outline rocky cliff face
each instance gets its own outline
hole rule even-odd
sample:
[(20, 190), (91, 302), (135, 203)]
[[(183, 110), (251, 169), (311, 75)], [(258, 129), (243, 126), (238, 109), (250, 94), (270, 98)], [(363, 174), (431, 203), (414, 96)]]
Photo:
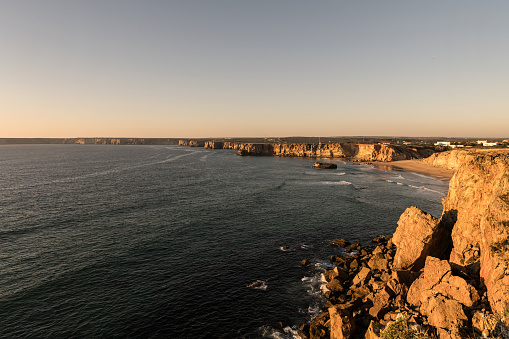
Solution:
[(448, 218), (448, 222), (453, 225), (452, 234), (453, 248), (450, 257), (450, 261), (461, 265), (469, 265), (479, 262), (481, 276), (488, 291), (488, 295), (492, 308), (499, 313), (509, 309), (509, 155), (505, 153), (486, 153), (484, 154), (475, 154), (475, 157), (459, 166), (450, 182), (449, 194), (443, 199), (444, 211), (443, 218)]
[(239, 145), (239, 155), (268, 155), (298, 157), (309, 157), (346, 158), (359, 161), (391, 161), (417, 159), (423, 158), (423, 155), (427, 156), (431, 152), (428, 150), (420, 150), (403, 146), (380, 144), (345, 144), (335, 143), (313, 144), (296, 143), (294, 144), (273, 144), (245, 143)]
[[(494, 151), (470, 152), (451, 152), (440, 160), (450, 168), (456, 168), (455, 174), (451, 180), (448, 194), (443, 200), (444, 210), (441, 218), (437, 219), (415, 207), (408, 208), (400, 218), (394, 237), (380, 237), (372, 240), (378, 244), (374, 250), (371, 246), (361, 247), (359, 243), (350, 245), (342, 238), (331, 243), (345, 248), (346, 252), (356, 251), (345, 256), (333, 255), (330, 260), (338, 267), (324, 273), (324, 278), (327, 282), (328, 311), (323, 312), (309, 325), (309, 338), (396, 338), (402, 330), (411, 331), (419, 338), (427, 337), (415, 330), (419, 327), (431, 335), (444, 339), (487, 337), (509, 338), (509, 152)], [(302, 327), (304, 337), (308, 336), (307, 327)], [(409, 338), (412, 332), (406, 332)]]

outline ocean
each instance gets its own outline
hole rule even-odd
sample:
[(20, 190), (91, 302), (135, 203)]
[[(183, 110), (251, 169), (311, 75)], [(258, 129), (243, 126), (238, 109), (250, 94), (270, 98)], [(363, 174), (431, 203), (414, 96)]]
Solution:
[[(381, 170), (372, 166), (331, 159), (339, 167), (334, 170), (313, 170), (314, 159), (267, 157), (239, 157), (231, 150), (212, 150), (174, 146), (50, 145), (0, 146), (0, 337), (9, 338), (294, 338), (298, 327), (317, 313), (324, 302), (320, 273), (331, 267), (329, 255), (343, 253), (341, 248), (329, 244), (339, 237), (367, 245), (374, 236), (393, 234), (400, 215), (407, 207), (416, 206), (436, 216), (442, 213), (441, 198), (447, 194), (448, 182), (413, 173)], [(301, 259), (310, 259), (311, 267), (301, 266)]]

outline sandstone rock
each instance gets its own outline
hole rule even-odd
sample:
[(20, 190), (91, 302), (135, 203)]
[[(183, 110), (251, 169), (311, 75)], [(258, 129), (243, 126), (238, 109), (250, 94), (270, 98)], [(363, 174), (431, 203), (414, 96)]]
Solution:
[(355, 271), (359, 268), (359, 264), (358, 259), (357, 261), (356, 259), (351, 262), (350, 263), (349, 267), (351, 271)]
[(442, 257), (446, 254), (451, 245), (450, 230), (446, 226), (431, 215), (422, 211), (416, 207), (409, 207), (401, 216), (398, 222), (398, 226), (392, 240), (397, 248), (396, 254), (394, 260), (394, 268), (399, 269), (410, 269), (417, 271), (423, 267), (427, 256)]
[(365, 335), (365, 339), (380, 339), (380, 333), (384, 327), (384, 326), (372, 320), (371, 321)]
[(432, 298), (429, 298), (426, 302), (421, 305), (421, 313), (427, 316), (429, 324), (436, 327), (450, 330), (464, 325), (468, 320), (464, 312), (460, 303), (454, 300), (447, 299), (440, 295), (438, 295)]
[(363, 267), (359, 272), (354, 278), (352, 282), (355, 285), (361, 284), (361, 285), (366, 283), (371, 277), (372, 271), (368, 268)]
[(450, 298), (459, 302), (464, 305), (469, 307), (479, 300), (480, 298), (476, 289), (465, 281), (463, 278), (455, 276), (449, 276), (447, 281), (442, 282), (436, 286), (432, 289), (434, 293), (439, 293)]
[(447, 298), (458, 302), (469, 307), (480, 299), (476, 289), (471, 285), (466, 282), (463, 278), (452, 275), (452, 270), (448, 261), (431, 257), (427, 257), (426, 263), (423, 274), (413, 283), (408, 291), (407, 298), (408, 303), (417, 306), (428, 302), (428, 299), (433, 298), (437, 295), (441, 295)]
[(450, 257), (451, 262), (463, 265), (467, 265), (478, 260), (481, 262), (481, 276), (488, 291), (488, 297), (494, 312), (502, 313), (509, 303), (509, 275), (507, 271), (509, 255), (509, 156), (508, 152), (475, 152), (461, 151), (449, 153), (450, 159), (444, 163), (455, 162), (456, 172), (450, 182), (448, 195), (443, 199), (444, 211), (442, 220), (453, 226), (452, 235), (453, 247)]
[(355, 330), (355, 323), (353, 318), (348, 311), (335, 307), (329, 308), (330, 322), (330, 339), (346, 339), (350, 338), (353, 334)]
[(416, 272), (405, 270), (393, 270), (392, 273), (392, 277), (400, 283), (405, 285), (409, 288), (414, 281), (414, 280), (418, 278), (422, 272), (420, 271)]
[(323, 312), (315, 317), (311, 323), (309, 331), (311, 339), (329, 339), (329, 333), (330, 317), (329, 312)]
[(340, 279), (334, 278), (328, 284), (327, 282), (326, 288), (335, 293), (343, 292), (344, 290), (343, 284), (342, 283)]
[(359, 242), (357, 242), (352, 244), (351, 244), (347, 246), (345, 250), (347, 251), (345, 252), (351, 252), (355, 251), (360, 250), (361, 246)]
[(350, 243), (350, 242), (344, 239), (340, 238), (337, 239), (331, 242), (331, 244), (336, 245), (343, 247), (345, 247), (351, 244)]
[(407, 300), (409, 304), (416, 306), (420, 306), (425, 300), (431, 296), (433, 287), (439, 284), (446, 275), (451, 276), (451, 267), (447, 261), (432, 257), (428, 257), (426, 260), (426, 264), (423, 272), (419, 278), (412, 283), (407, 295)]
[(492, 332), (495, 328), (500, 319), (500, 318), (493, 314), (486, 313), (481, 311), (475, 311), (472, 317), (472, 328), (476, 330), (485, 337), (490, 336)]
[(388, 270), (389, 266), (389, 262), (388, 261), (383, 254), (379, 253), (378, 254), (374, 254), (369, 261), (368, 264), (369, 267), (374, 270)]

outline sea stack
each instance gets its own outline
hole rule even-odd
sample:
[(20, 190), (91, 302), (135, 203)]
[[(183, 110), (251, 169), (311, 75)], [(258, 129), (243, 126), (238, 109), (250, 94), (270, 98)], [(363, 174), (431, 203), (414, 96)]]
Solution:
[(332, 163), (324, 163), (317, 161), (313, 166), (314, 168), (325, 169), (336, 169), (337, 167), (337, 165)]

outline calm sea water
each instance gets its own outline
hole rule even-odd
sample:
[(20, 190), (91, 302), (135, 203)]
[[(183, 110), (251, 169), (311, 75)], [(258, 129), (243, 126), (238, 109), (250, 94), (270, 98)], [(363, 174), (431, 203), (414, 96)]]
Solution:
[[(201, 149), (170, 146), (22, 145), (0, 147), (0, 336), (7, 338), (227, 338), (293, 337), (296, 327), (317, 312), (322, 301), (319, 274), (329, 265), (328, 257), (339, 252), (329, 241), (341, 237), (366, 244), (375, 236), (393, 233), (400, 214), (414, 204), (438, 217), (442, 213), (440, 199), (447, 193), (447, 182), (412, 173), (384, 171), (368, 166), (339, 161), (337, 170), (313, 170), (313, 159), (265, 157), (237, 157), (234, 151)], [(311, 267), (303, 268), (299, 262), (305, 258), (311, 259)], [(256, 289), (246, 287), (257, 280), (264, 282)]]

